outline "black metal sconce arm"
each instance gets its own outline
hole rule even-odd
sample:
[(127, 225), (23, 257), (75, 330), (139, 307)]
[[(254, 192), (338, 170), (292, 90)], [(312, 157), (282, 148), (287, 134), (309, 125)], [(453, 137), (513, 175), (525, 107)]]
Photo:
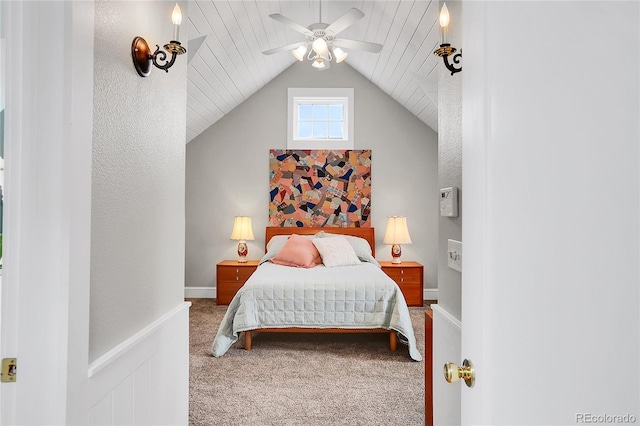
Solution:
[[(167, 72), (170, 67), (173, 66), (177, 56), (186, 53), (186, 49), (182, 47), (180, 42), (171, 40), (168, 44), (164, 45), (166, 52), (157, 45), (155, 52), (151, 55), (149, 47), (145, 40), (141, 37), (134, 37), (132, 44), (131, 51), (135, 69), (140, 76), (145, 77), (150, 74), (152, 64), (156, 67)], [(167, 52), (171, 53), (171, 58), (167, 61)], [(159, 61), (165, 62), (162, 65)]]
[[(451, 73), (453, 75), (458, 72), (462, 71), (462, 66), (456, 69), (455, 65), (459, 65), (461, 60), (462, 55), (461, 51), (457, 53), (455, 52), (458, 50), (447, 43), (445, 44), (441, 44), (439, 49), (438, 49), (433, 53), (443, 58), (445, 66)], [(452, 56), (453, 63), (449, 62), (449, 56)]]

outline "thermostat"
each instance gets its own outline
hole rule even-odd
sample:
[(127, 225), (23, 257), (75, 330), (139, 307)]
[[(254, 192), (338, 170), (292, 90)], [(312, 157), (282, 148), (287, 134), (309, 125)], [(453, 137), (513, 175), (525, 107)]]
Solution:
[(447, 217), (458, 217), (458, 204), (457, 187), (450, 187), (448, 188), (444, 188), (440, 190), (440, 215)]

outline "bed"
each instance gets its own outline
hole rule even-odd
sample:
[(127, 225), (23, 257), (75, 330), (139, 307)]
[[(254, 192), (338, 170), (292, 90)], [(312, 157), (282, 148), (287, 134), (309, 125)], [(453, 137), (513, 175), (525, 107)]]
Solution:
[[(390, 350), (395, 351), (397, 346), (397, 335), (408, 347), (409, 356), (414, 360), (421, 361), (422, 357), (417, 347), (407, 305), (401, 291), (395, 282), (384, 273), (375, 259), (375, 237), (373, 228), (294, 228), (266, 227), (266, 253), (256, 270), (233, 298), (220, 325), (212, 346), (212, 355), (221, 357), (244, 334), (244, 349), (251, 350), (253, 343), (253, 333), (262, 332), (388, 333)], [(310, 251), (303, 267), (293, 267), (288, 262), (287, 253), (291, 253), (294, 242), (295, 262), (299, 262), (300, 253)], [(312, 259), (311, 250), (321, 254), (320, 259)]]

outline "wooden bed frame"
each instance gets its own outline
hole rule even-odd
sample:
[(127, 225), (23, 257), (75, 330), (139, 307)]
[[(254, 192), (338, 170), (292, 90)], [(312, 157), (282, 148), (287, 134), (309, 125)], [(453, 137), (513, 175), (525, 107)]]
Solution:
[(266, 246), (272, 237), (278, 235), (290, 235), (294, 234), (301, 235), (314, 235), (321, 231), (332, 234), (338, 234), (354, 236), (362, 238), (368, 241), (372, 251), (372, 254), (375, 258), (375, 235), (374, 228), (349, 228), (327, 227), (266, 227), (265, 244), (265, 252), (266, 250)]
[[(338, 234), (349, 235), (363, 238), (368, 241), (372, 251), (372, 255), (375, 256), (375, 235), (374, 228), (348, 228), (326, 227), (266, 227), (265, 246), (273, 236), (280, 235), (290, 235), (294, 234), (303, 235), (313, 235), (321, 231), (334, 234)], [(307, 328), (297, 327), (295, 328), (262, 328), (254, 330), (249, 330), (244, 332), (244, 346), (245, 350), (250, 350), (252, 346), (252, 333), (268, 332), (291, 333), (389, 333), (389, 346), (391, 351), (395, 352), (397, 348), (397, 337), (395, 331), (381, 328), (373, 329), (328, 328)]]

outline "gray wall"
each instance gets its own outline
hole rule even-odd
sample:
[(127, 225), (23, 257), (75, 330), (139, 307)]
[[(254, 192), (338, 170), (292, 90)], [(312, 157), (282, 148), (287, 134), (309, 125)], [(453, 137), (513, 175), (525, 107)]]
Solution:
[[(439, 217), (438, 230), (438, 281), (439, 295), (438, 304), (456, 318), (461, 320), (461, 273), (447, 267), (447, 245), (448, 239), (461, 241), (462, 235), (462, 158), (462, 103), (461, 94), (462, 72), (457, 73), (452, 76), (443, 64), (439, 64), (438, 85), (438, 164), (439, 168), (438, 179), (439, 188), (458, 187), (459, 214), (458, 218)], [(451, 17), (451, 23), (448, 38), (453, 47), (460, 48), (462, 25), (460, 24), (462, 3), (458, 1), (446, 1)], [(463, 245), (463, 262), (464, 260), (464, 243)]]
[[(172, 2), (121, 2), (99, 1), (95, 3), (94, 125), (92, 194), (90, 326), (90, 360), (94, 360), (182, 302), (184, 281), (184, 200), (186, 96), (186, 55), (179, 58), (168, 73), (154, 68), (148, 78), (139, 78), (132, 64), (130, 49), (133, 36), (142, 35), (149, 44), (165, 44), (173, 34), (171, 20)], [(182, 39), (187, 40), (186, 25), (181, 26)], [(186, 23), (186, 2), (180, 2), (184, 16)]]
[(425, 265), (425, 288), (437, 288), (437, 241), (438, 225), (437, 134), (403, 107), (346, 64), (336, 65), (326, 71), (316, 71), (306, 62), (295, 64), (200, 135), (187, 144), (186, 241), (186, 285), (194, 287), (215, 287), (215, 264), (223, 259), (236, 259), (236, 243), (229, 239), (235, 215), (252, 215), (255, 241), (249, 242), (249, 258), (258, 259), (264, 252), (264, 234), (268, 221), (268, 161), (269, 149), (286, 148), (287, 128), (287, 88), (292, 87), (353, 87), (355, 96), (355, 149), (372, 149), (372, 224), (376, 229), (376, 253), (378, 260), (390, 259), (390, 247), (382, 243), (388, 215), (406, 215), (413, 244), (403, 247), (403, 259), (416, 260)]

